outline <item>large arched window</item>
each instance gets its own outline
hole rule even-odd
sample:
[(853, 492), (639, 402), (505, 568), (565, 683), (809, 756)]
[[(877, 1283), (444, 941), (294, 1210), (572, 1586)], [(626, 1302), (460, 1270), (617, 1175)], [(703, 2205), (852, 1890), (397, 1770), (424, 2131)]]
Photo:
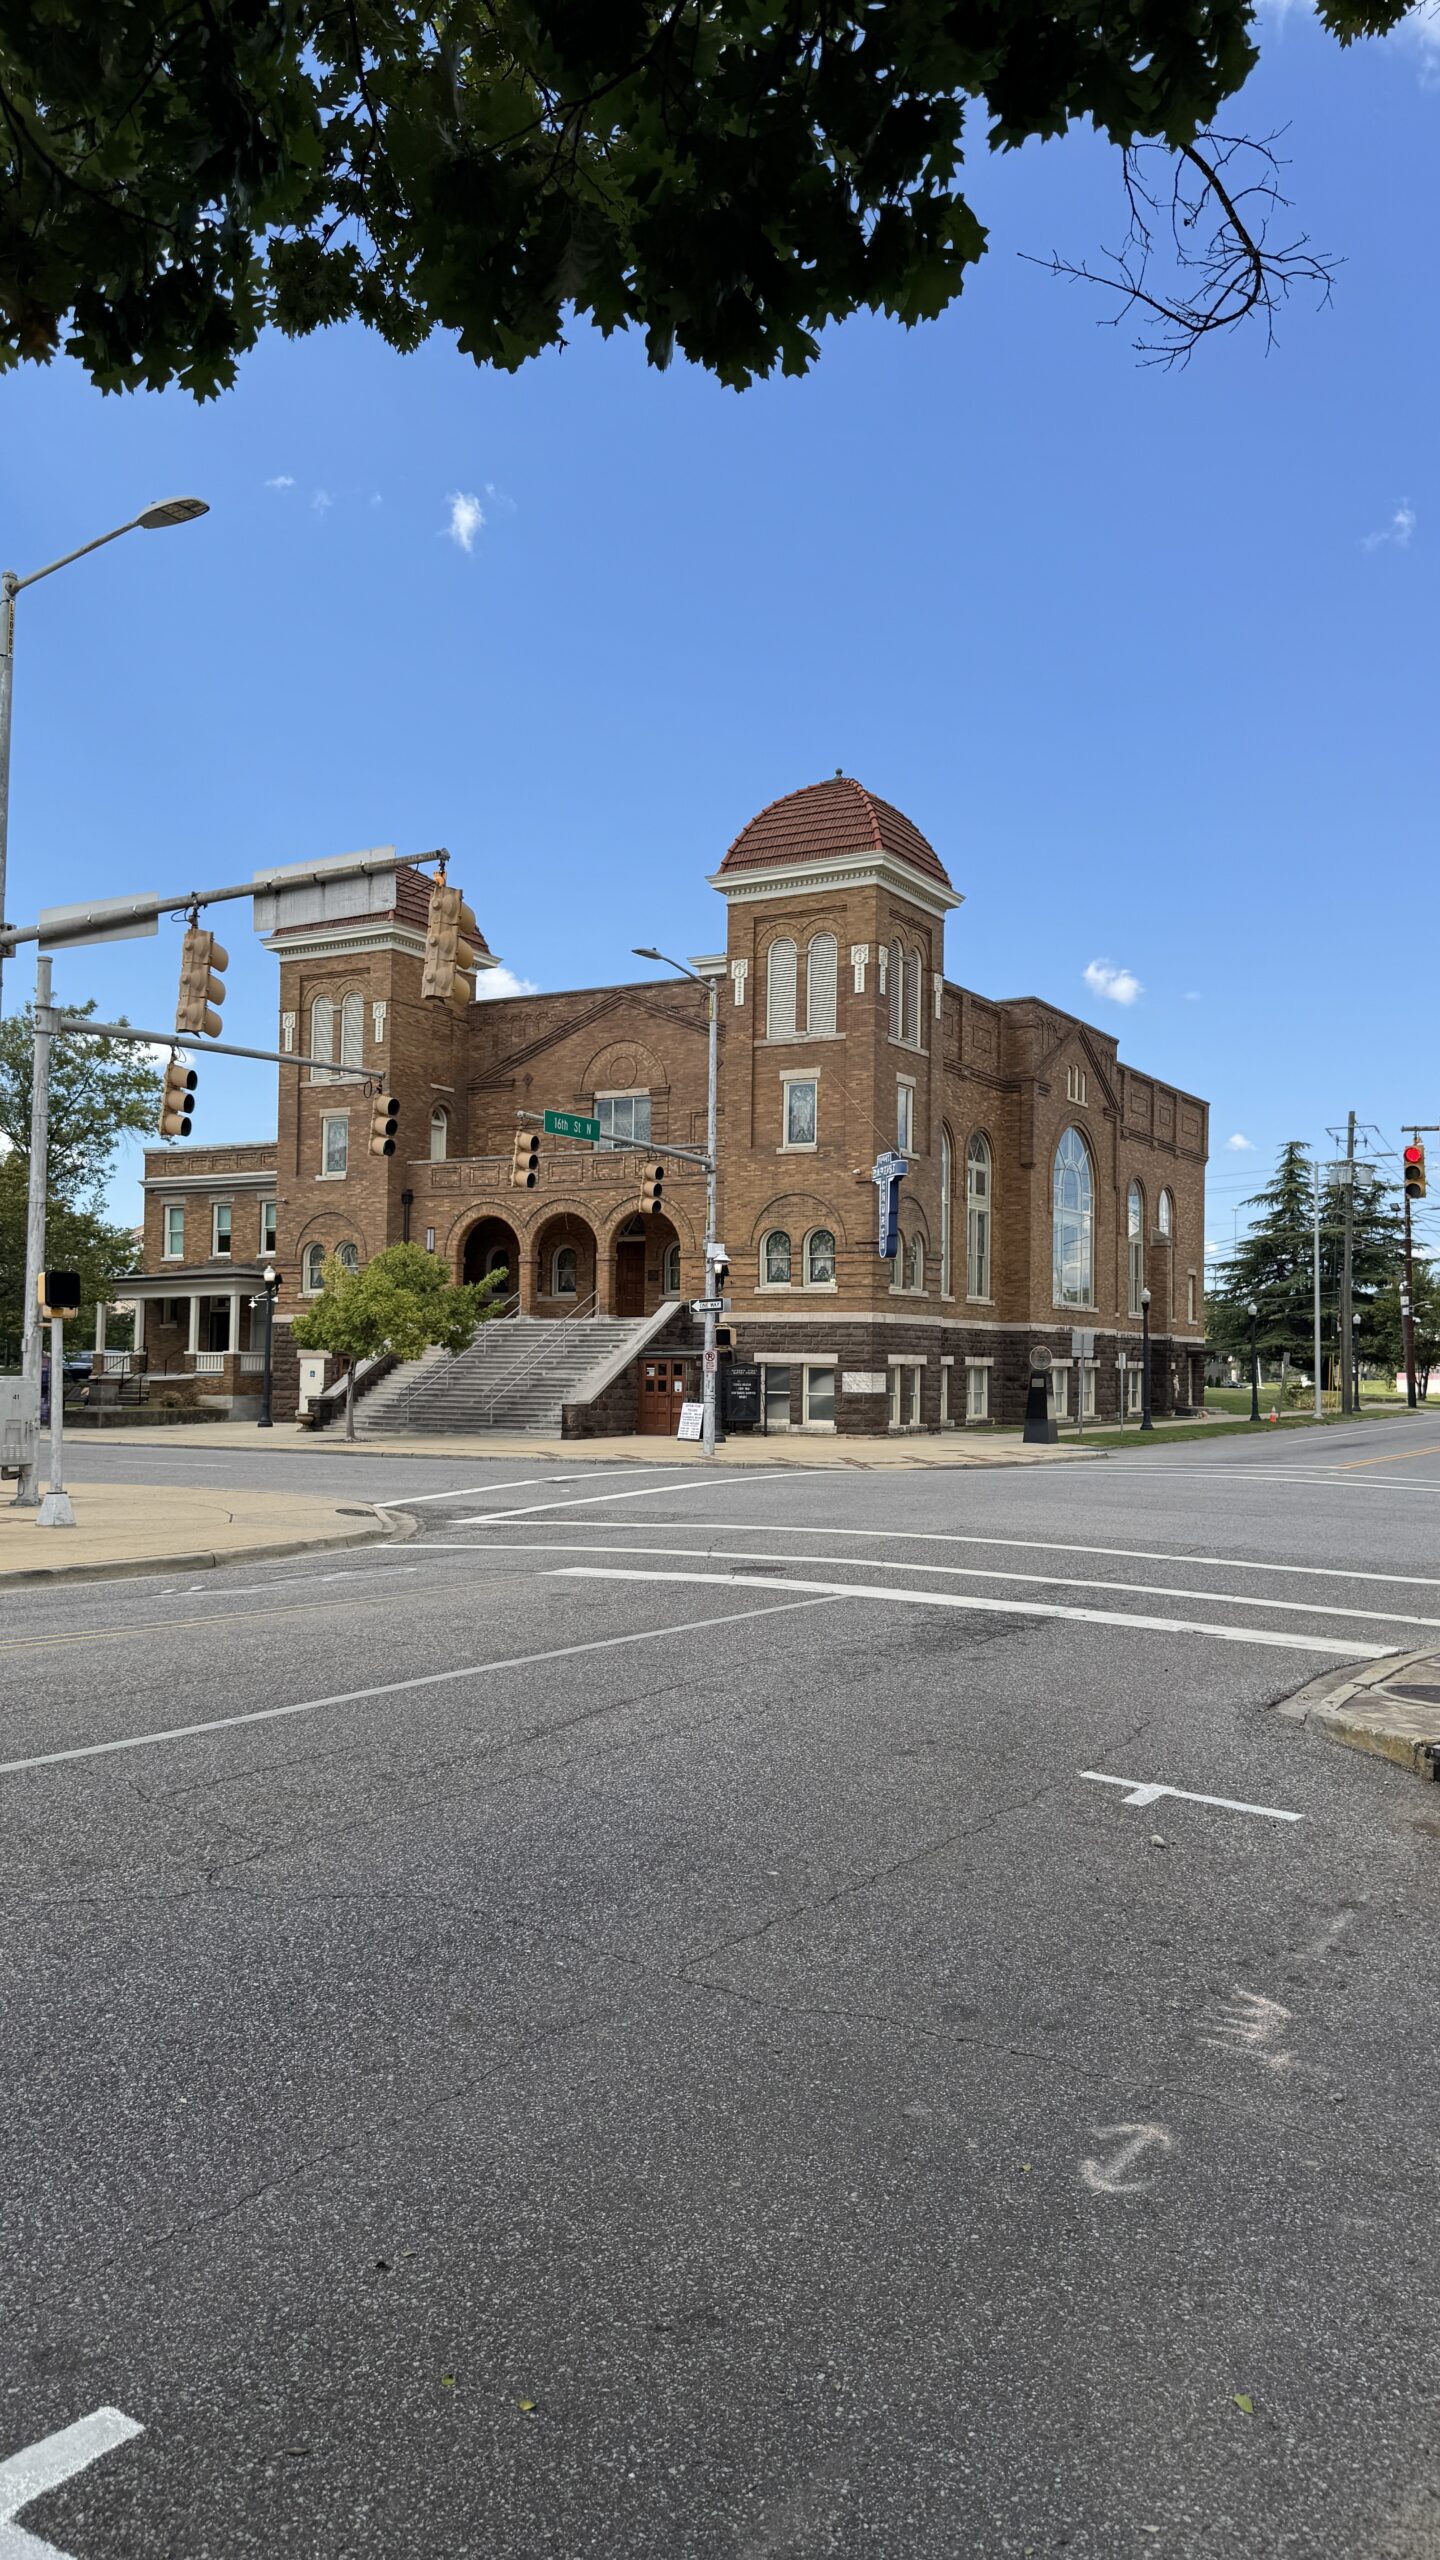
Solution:
[[(335, 1054), (335, 1009), (333, 1001), (327, 996), (318, 996), (311, 1002), (309, 1020), (308, 1053), (316, 1061), (332, 1062)], [(331, 1081), (322, 1064), (310, 1068), (310, 1080), (316, 1082)]]
[(325, 1249), (322, 1243), (314, 1243), (306, 1249), (304, 1260), (304, 1275), (303, 1286), (306, 1294), (317, 1294), (322, 1290), (325, 1256)]
[(1139, 1316), (1142, 1310), (1141, 1301), (1145, 1280), (1144, 1223), (1144, 1194), (1138, 1182), (1131, 1182), (1127, 1197), (1128, 1291), (1129, 1311), (1132, 1316)]
[(952, 1258), (952, 1212), (953, 1148), (949, 1131), (942, 1126), (940, 1154), (940, 1288), (943, 1296), (951, 1296), (953, 1287)]
[(795, 942), (787, 938), (771, 944), (767, 957), (767, 1011), (766, 1036), (772, 1040), (794, 1037), (796, 1030), (797, 959)]
[(815, 935), (808, 946), (807, 961), (807, 1028), (809, 1033), (819, 1035), (833, 1034), (836, 1027), (836, 997), (838, 950), (835, 936), (827, 932)]
[(790, 1235), (784, 1231), (776, 1230), (768, 1233), (763, 1240), (761, 1254), (761, 1280), (763, 1287), (790, 1286), (792, 1274), (792, 1256)]
[(432, 1111), (430, 1122), (430, 1157), (432, 1161), (445, 1161), (448, 1151), (449, 1113), (444, 1105), (437, 1105)]
[(836, 1252), (835, 1237), (832, 1231), (821, 1228), (812, 1230), (806, 1239), (804, 1252), (805, 1284), (812, 1287), (829, 1287), (834, 1285), (836, 1276)]
[(667, 1248), (663, 1259), (662, 1292), (666, 1298), (678, 1297), (680, 1290), (680, 1247), (678, 1242), (672, 1242)]
[(917, 1233), (909, 1240), (906, 1286), (910, 1291), (923, 1292), (925, 1285), (925, 1246), (923, 1237)]
[(1054, 1158), (1052, 1204), (1053, 1295), (1055, 1304), (1065, 1307), (1091, 1307), (1094, 1303), (1093, 1174), (1088, 1150), (1079, 1132), (1071, 1126), (1063, 1133)]
[(575, 1297), (578, 1292), (578, 1257), (576, 1247), (567, 1244), (556, 1248), (552, 1265), (552, 1294), (556, 1297)]
[(342, 998), (340, 1008), (340, 1064), (350, 1067), (358, 1067), (362, 1064), (363, 1000), (359, 992), (349, 992)]
[(966, 1215), (967, 1297), (988, 1302), (992, 1296), (991, 1277), (992, 1157), (989, 1143), (983, 1134), (975, 1133), (968, 1142), (966, 1164)]

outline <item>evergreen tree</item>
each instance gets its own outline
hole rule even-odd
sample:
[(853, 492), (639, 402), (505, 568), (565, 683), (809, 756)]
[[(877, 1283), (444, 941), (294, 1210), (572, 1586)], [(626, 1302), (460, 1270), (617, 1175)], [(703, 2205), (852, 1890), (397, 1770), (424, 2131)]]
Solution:
[[(1256, 1331), (1261, 1360), (1309, 1370), (1313, 1359), (1313, 1170), (1311, 1157), (1301, 1141), (1283, 1145), (1271, 1182), (1241, 1205), (1257, 1214), (1207, 1292), (1208, 1338), (1213, 1348), (1248, 1359), (1250, 1340), (1249, 1303), (1257, 1307)], [(1356, 1164), (1353, 1201), (1352, 1288), (1361, 1360), (1380, 1362), (1388, 1356), (1388, 1323), (1383, 1304), (1394, 1285), (1401, 1252), (1402, 1224), (1395, 1191), (1372, 1167)], [(1332, 1172), (1322, 1188), (1320, 1237), (1322, 1357), (1327, 1376), (1336, 1362), (1345, 1225), (1344, 1178)]]

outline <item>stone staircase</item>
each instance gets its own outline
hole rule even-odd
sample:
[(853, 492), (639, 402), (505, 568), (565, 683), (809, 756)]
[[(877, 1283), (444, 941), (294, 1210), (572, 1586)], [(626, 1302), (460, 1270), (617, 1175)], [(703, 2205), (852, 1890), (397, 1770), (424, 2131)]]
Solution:
[(356, 1406), (356, 1434), (518, 1432), (558, 1437), (564, 1405), (589, 1401), (672, 1320), (677, 1308), (672, 1300), (647, 1317), (631, 1320), (593, 1316), (554, 1320), (514, 1317), (485, 1324), (467, 1350), (455, 1356), (433, 1350), (414, 1362), (400, 1364)]

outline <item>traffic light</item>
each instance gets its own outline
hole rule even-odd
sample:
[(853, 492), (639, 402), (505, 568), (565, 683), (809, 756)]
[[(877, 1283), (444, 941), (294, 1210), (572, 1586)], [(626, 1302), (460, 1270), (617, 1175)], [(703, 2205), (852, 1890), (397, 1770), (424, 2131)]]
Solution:
[(195, 1071), (187, 1068), (173, 1054), (165, 1072), (164, 1087), (158, 1121), (158, 1132), (165, 1137), (189, 1137), (198, 1081)]
[(718, 1355), (722, 1358), (732, 1358), (735, 1346), (734, 1328), (727, 1324), (717, 1324), (715, 1331), (715, 1345)]
[(716, 1295), (723, 1295), (728, 1284), (730, 1275), (730, 1264), (728, 1256), (722, 1252), (716, 1252), (710, 1267), (713, 1289)]
[(175, 1026), (178, 1031), (216, 1039), (222, 1028), (220, 1011), (225, 995), (223, 972), (229, 966), (228, 955), (211, 933), (192, 925), (184, 936)]
[(1408, 1202), (1425, 1198), (1427, 1189), (1424, 1147), (1420, 1143), (1405, 1146), (1403, 1153), (1404, 1177), (1404, 1197)]
[(663, 1189), (665, 1169), (663, 1163), (647, 1162), (643, 1172), (639, 1204), (641, 1215), (657, 1215), (663, 1213)]
[(539, 1132), (521, 1133), (516, 1136), (513, 1144), (511, 1182), (512, 1187), (535, 1188), (537, 1184), (540, 1153)]
[(397, 1096), (373, 1096), (369, 1150), (372, 1155), (383, 1157), (395, 1155), (400, 1104)]
[(457, 1011), (465, 1011), (472, 1000), (477, 946), (481, 941), (478, 924), (459, 887), (450, 887), (441, 877), (432, 890), (427, 927), (421, 996), (451, 1005)]
[(37, 1280), (37, 1294), (42, 1317), (46, 1319), (78, 1315), (81, 1303), (81, 1284), (79, 1272), (50, 1270), (39, 1274)]

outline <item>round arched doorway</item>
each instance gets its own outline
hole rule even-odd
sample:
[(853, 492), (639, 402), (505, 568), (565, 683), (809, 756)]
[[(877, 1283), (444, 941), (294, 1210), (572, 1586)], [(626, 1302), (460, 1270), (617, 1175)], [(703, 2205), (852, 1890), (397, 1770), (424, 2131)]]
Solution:
[(504, 1221), (494, 1216), (481, 1219), (465, 1236), (461, 1275), (465, 1284), (473, 1284), (502, 1271), (507, 1275), (503, 1298), (509, 1300), (518, 1296), (521, 1250), (515, 1231)]
[(677, 1232), (666, 1216), (635, 1214), (620, 1227), (613, 1241), (613, 1312), (620, 1317), (640, 1317), (654, 1312), (666, 1297), (678, 1296), (680, 1285), (680, 1253)]

